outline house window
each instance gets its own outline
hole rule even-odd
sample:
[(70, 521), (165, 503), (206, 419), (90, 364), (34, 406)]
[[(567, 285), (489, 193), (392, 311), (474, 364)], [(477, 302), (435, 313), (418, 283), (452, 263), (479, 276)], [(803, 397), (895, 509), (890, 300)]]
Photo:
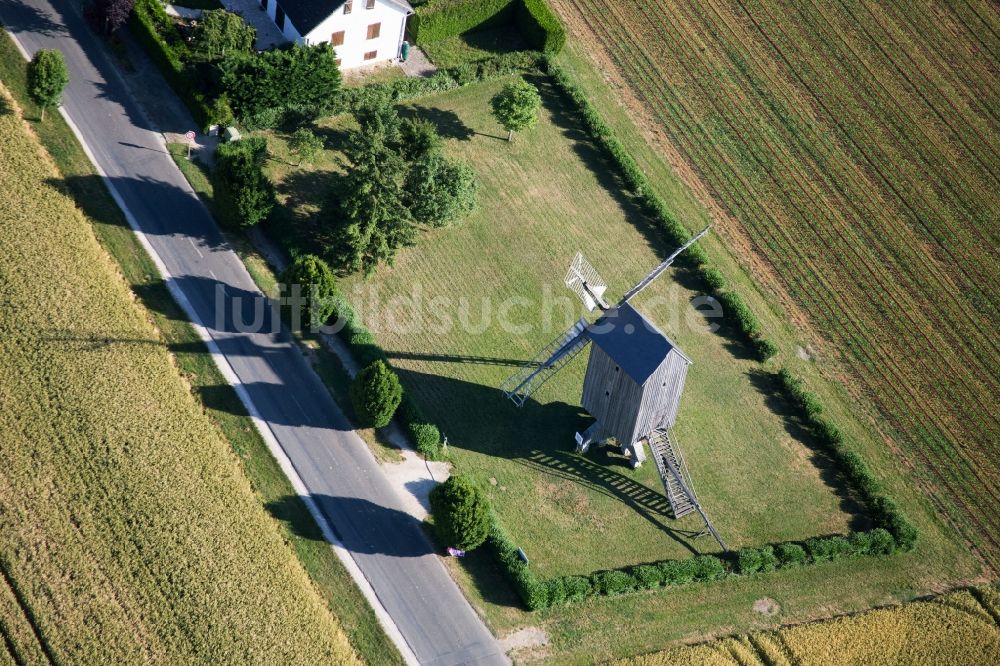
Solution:
[(380, 32), (381, 22), (377, 23), (373, 23), (368, 26), (367, 35), (367, 39), (369, 40), (378, 38), (380, 36)]
[(344, 5), (343, 14), (350, 14), (352, 11), (353, 6), (352, 8), (353, 3), (352, 0), (347, 0)]
[(366, 9), (370, 10), (374, 8), (375, 4), (375, 0), (366, 0)]
[(275, 19), (275, 23), (279, 29), (283, 31), (285, 22), (285, 13), (280, 5), (276, 5)]
[(345, 31), (341, 30), (333, 33), (330, 41), (331, 45), (335, 47), (343, 45), (345, 40)]
[(377, 56), (377, 51), (369, 51), (364, 54), (364, 60), (368, 61), (369, 60), (374, 60)]

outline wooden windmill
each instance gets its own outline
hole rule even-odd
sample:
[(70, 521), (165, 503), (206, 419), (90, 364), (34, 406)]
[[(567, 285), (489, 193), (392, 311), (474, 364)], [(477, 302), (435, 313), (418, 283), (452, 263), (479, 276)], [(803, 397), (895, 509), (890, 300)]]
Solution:
[(592, 443), (603, 443), (613, 438), (636, 467), (646, 459), (643, 443), (648, 444), (660, 475), (675, 519), (697, 510), (704, 520), (706, 529), (726, 551), (726, 546), (697, 499), (671, 429), (675, 421), (690, 360), (672, 341), (629, 302), (664, 272), (680, 254), (709, 231), (707, 226), (625, 293), (617, 304), (609, 305), (603, 298), (608, 286), (580, 252), (573, 259), (564, 282), (583, 302), (589, 311), (600, 309), (603, 314), (591, 324), (583, 317), (505, 381), (500, 388), (517, 406), (522, 406), (530, 395), (592, 343), (581, 399), (583, 406), (596, 420), (585, 432), (576, 434), (577, 449), (585, 453)]

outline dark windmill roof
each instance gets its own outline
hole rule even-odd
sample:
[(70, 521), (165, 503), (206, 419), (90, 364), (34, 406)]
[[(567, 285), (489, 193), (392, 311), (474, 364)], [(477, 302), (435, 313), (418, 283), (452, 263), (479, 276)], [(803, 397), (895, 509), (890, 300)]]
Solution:
[[(277, 4), (283, 9), (286, 15), (299, 33), (304, 36), (315, 28), (335, 12), (341, 10), (346, 0), (277, 0)], [(408, 13), (412, 13), (412, 8), (406, 0), (386, 0), (388, 4), (397, 6)], [(356, 5), (362, 4), (360, 0), (356, 0)], [(360, 8), (355, 6), (355, 12)]]
[(674, 349), (690, 364), (690, 360), (656, 326), (632, 306), (627, 303), (608, 310), (588, 328), (588, 333), (594, 344), (598, 346), (624, 370), (632, 380), (641, 386), (651, 376)]

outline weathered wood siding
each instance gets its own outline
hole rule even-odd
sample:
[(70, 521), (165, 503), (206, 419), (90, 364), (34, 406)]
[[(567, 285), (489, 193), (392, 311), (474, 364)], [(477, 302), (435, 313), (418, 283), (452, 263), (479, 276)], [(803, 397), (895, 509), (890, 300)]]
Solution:
[(615, 437), (621, 445), (631, 444), (637, 416), (642, 397), (642, 387), (634, 382), (598, 345), (591, 345), (591, 349), (581, 402), (584, 408), (601, 423), (603, 435)]
[(636, 426), (633, 436), (635, 440), (644, 438), (653, 430), (662, 426), (672, 426), (675, 421), (687, 373), (688, 361), (673, 349), (663, 362), (649, 378), (644, 386), (642, 401), (637, 418)]
[(598, 345), (592, 345), (583, 389), (582, 406), (602, 425), (602, 436), (614, 436), (620, 444), (629, 445), (647, 436), (653, 429), (665, 425), (672, 426), (675, 420), (686, 377), (688, 362), (683, 355), (672, 350), (657, 369), (643, 385), (636, 384)]

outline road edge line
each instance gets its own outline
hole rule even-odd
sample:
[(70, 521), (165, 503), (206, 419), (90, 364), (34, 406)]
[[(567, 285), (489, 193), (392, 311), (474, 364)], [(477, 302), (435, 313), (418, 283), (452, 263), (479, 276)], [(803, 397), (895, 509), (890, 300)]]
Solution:
[[(139, 226), (130, 210), (97, 160), (76, 125), (62, 105), (57, 109), (66, 122), (128, 222), (131, 229), (153, 262), (164, 281), (171, 295), (188, 317), (188, 321), (206, 346), (217, 368), (237, 394), (266, 445), (330, 545), (371, 607), (386, 634), (395, 645), (406, 663), (412, 666), (419, 666), (419, 662), (397, 626), (382, 604), (370, 583), (347, 549), (336, 535), (327, 519), (321, 512), (268, 425), (259, 415), (245, 388), (208, 331), (201, 323), (189, 302)], [(30, 56), (13, 32), (6, 30), (25, 61), (31, 61)], [(164, 145), (165, 141), (162, 134), (150, 130)], [(343, 627), (338, 616), (338, 623)]]

